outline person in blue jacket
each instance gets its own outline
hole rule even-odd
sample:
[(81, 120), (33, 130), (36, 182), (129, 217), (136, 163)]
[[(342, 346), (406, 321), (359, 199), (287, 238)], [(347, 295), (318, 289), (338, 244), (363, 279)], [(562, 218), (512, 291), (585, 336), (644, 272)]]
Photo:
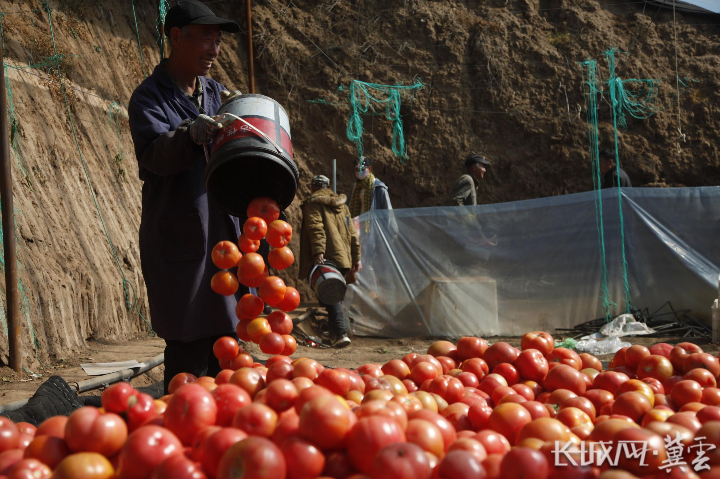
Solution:
[(144, 181), (142, 189), (142, 213), (139, 231), (141, 266), (147, 290), (153, 330), (165, 341), (165, 391), (174, 375), (183, 372), (214, 376), (220, 371), (219, 363), (212, 353), (215, 340), (226, 335), (235, 336), (237, 298), (248, 291), (242, 286), (235, 296), (221, 296), (210, 289), (211, 278), (218, 271), (211, 259), (212, 248), (221, 240), (236, 240), (241, 232), (238, 219), (228, 215), (209, 199), (205, 188), (204, 175), (206, 159), (204, 150), (220, 127), (212, 117), (222, 104), (221, 93), (229, 94), (224, 86), (206, 77), (220, 51), (222, 32), (237, 33), (240, 27), (235, 22), (217, 17), (208, 7), (195, 0), (182, 0), (167, 12), (165, 27), (172, 49), (169, 58), (161, 62), (133, 93), (128, 107), (130, 128), (138, 162), (140, 179)]

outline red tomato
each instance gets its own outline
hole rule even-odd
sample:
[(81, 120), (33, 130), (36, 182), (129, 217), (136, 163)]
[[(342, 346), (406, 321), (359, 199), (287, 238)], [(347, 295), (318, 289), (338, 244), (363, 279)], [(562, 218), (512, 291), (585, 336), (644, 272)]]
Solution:
[(155, 479), (175, 478), (180, 479), (206, 479), (207, 477), (199, 465), (183, 455), (174, 455), (167, 458), (158, 465), (154, 470), (150, 478)]
[(271, 250), (268, 256), (268, 262), (273, 269), (277, 270), (282, 270), (292, 265), (294, 261), (294, 255), (292, 251), (287, 247), (282, 247), (280, 248), (276, 248)]
[(232, 337), (225, 336), (218, 339), (213, 346), (213, 352), (216, 358), (220, 361), (230, 361), (236, 357), (239, 353), (240, 348), (238, 342)]
[(473, 358), (483, 358), (484, 353), (488, 348), (488, 344), (484, 339), (476, 337), (463, 337), (458, 342), (457, 349), (458, 355), (462, 361)]
[(685, 380), (693, 380), (699, 383), (703, 389), (708, 388), (708, 387), (713, 388), (717, 387), (717, 381), (710, 371), (706, 369), (702, 368), (695, 368), (686, 373), (683, 378)]
[(267, 224), (262, 218), (258, 217), (250, 217), (245, 223), (243, 227), (243, 233), (248, 239), (253, 240), (259, 241), (265, 238), (268, 228)]
[(434, 454), (438, 457), (442, 457), (445, 451), (444, 439), (440, 430), (436, 425), (429, 421), (419, 418), (408, 420), (407, 428), (405, 432), (407, 441), (415, 444), (419, 446), (424, 450)]
[(423, 382), (427, 380), (431, 380), (439, 376), (438, 368), (432, 364), (428, 362), (418, 362), (412, 369), (409, 378), (418, 385), (422, 385)]
[(276, 307), (285, 312), (292, 312), (299, 306), (301, 299), (299, 292), (295, 288), (291, 287), (286, 287), (285, 294), (282, 301)]
[[(242, 368), (248, 368), (252, 366), (254, 362), (252, 358), (249, 354), (245, 353), (240, 353), (227, 365), (221, 365), (221, 367), (226, 368), (234, 372)], [(230, 378), (233, 376), (231, 374)]]
[(515, 361), (515, 366), (519, 374), (523, 379), (530, 380), (542, 383), (549, 370), (548, 362), (544, 357), (541, 351), (534, 349), (523, 349), (523, 350)]
[(263, 280), (258, 288), (258, 294), (261, 299), (270, 306), (275, 307), (283, 300), (286, 290), (286, 286), (283, 280), (275, 276), (270, 276)]
[(520, 376), (516, 368), (512, 365), (508, 363), (501, 363), (496, 366), (492, 371), (494, 373), (500, 375), (505, 378), (509, 386), (517, 384), (520, 380)]
[(295, 403), (298, 397), (298, 392), (294, 384), (289, 380), (280, 378), (272, 382), (270, 382), (267, 388), (266, 401), (268, 406), (277, 412), (282, 412), (294, 406)]
[(326, 465), (323, 474), (328, 477), (341, 479), (342, 478), (349, 478), (354, 472), (346, 453), (342, 451), (334, 451), (326, 453)]
[(375, 455), (370, 468), (370, 472), (373, 478), (397, 478), (401, 479), (430, 478), (431, 470), (430, 463), (428, 457), (420, 447), (412, 443), (395, 443), (384, 447)]
[(389, 417), (383, 416), (370, 416), (368, 417), (360, 418), (349, 433), (347, 444), (348, 446), (347, 451), (351, 462), (356, 469), (368, 475), (371, 471), (372, 464), (367, 460), (374, 458), (383, 447), (399, 442), (406, 442), (405, 434), (400, 426), (396, 421)]
[(639, 363), (637, 370), (637, 374), (638, 378), (654, 378), (662, 382), (663, 382), (673, 376), (673, 364), (666, 358), (659, 355), (647, 355)]
[(279, 362), (274, 364), (269, 368), (266, 381), (270, 384), (277, 379), (283, 379), (292, 380), (293, 376), (293, 367), (291, 364), (283, 362)]
[(401, 360), (393, 359), (386, 363), (382, 368), (382, 372), (386, 375), (391, 375), (397, 378), (402, 381), (407, 378), (410, 374), (410, 369), (406, 363)]
[(288, 223), (281, 220), (276, 220), (269, 224), (267, 231), (267, 241), (273, 248), (282, 248), (289, 244), (292, 237), (292, 228)]
[(253, 279), (262, 275), (266, 267), (262, 256), (256, 253), (246, 253), (240, 260), (238, 264), (238, 274), (245, 279)]
[[(331, 393), (329, 397), (321, 393), (321, 395), (308, 401), (301, 407), (300, 414), (299, 432), (302, 437), (316, 445), (323, 450), (335, 448), (342, 448), (354, 423), (354, 415), (337, 400)], [(298, 402), (302, 400), (303, 394), (311, 389), (306, 389), (299, 395)]]
[(683, 363), (683, 372), (687, 373), (696, 368), (702, 368), (706, 369), (716, 378), (720, 376), (720, 361), (715, 357), (706, 353), (692, 353), (687, 357)]
[(24, 454), (23, 450), (17, 449), (10, 449), (0, 453), (0, 475), (7, 477), (7, 476), (13, 467), (23, 460), (23, 456)]
[(239, 283), (235, 275), (226, 271), (219, 271), (211, 278), (211, 288), (214, 292), (224, 296), (230, 296), (235, 294), (239, 287)]
[(678, 345), (672, 349), (670, 353), (669, 358), (674, 367), (676, 371), (684, 373), (684, 363), (685, 359), (690, 355), (684, 348)]
[(649, 350), (652, 355), (660, 355), (664, 357), (669, 359), (670, 353), (673, 348), (673, 346), (669, 344), (665, 343), (659, 343), (650, 347)]
[(651, 455), (646, 455), (644, 459), (634, 458), (630, 455), (619, 455), (618, 467), (636, 475), (645, 475), (649, 472), (658, 472), (668, 460), (664, 439), (659, 435), (647, 429), (630, 428), (621, 430), (614, 435), (613, 441), (617, 446), (621, 442), (636, 442), (643, 445), (643, 449), (647, 446), (648, 451), (654, 453)]
[(703, 391), (701, 402), (707, 405), (720, 405), (720, 388), (706, 387)]
[(324, 367), (314, 360), (308, 359), (303, 359), (294, 366), (293, 374), (293, 378), (302, 377), (306, 377), (314, 381), (318, 376), (324, 369)]
[(498, 342), (488, 347), (484, 354), (483, 358), (491, 371), (498, 365), (501, 363), (514, 363), (520, 352), (509, 344), (505, 342)]
[(660, 381), (654, 378), (646, 377), (648, 378), (642, 378), (640, 381), (647, 384), (650, 387), (654, 394), (665, 394), (664, 386)]
[(283, 337), (277, 333), (271, 332), (263, 335), (260, 339), (259, 344), (260, 350), (264, 353), (272, 355), (282, 354), (285, 348), (285, 341)]
[(452, 424), (441, 415), (425, 408), (411, 413), (408, 416), (410, 420), (418, 419), (427, 420), (436, 426), (440, 431), (442, 435), (444, 443), (444, 447), (446, 451), (452, 443), (456, 442), (457, 436), (456, 431)]
[(531, 415), (522, 405), (514, 403), (506, 403), (496, 407), (490, 416), (488, 422), (488, 428), (502, 434), (509, 441), (511, 445), (514, 445), (518, 434), (523, 427), (532, 421)]
[(443, 375), (436, 378), (430, 383), (429, 392), (439, 395), (450, 404), (460, 402), (464, 396), (464, 387), (461, 381), (448, 375)]
[(168, 457), (183, 453), (182, 442), (169, 430), (160, 426), (148, 425), (140, 428), (131, 434), (120, 453), (120, 464), (118, 474), (124, 478), (149, 478), (155, 468)]
[(641, 345), (631, 345), (625, 353), (625, 361), (624, 365), (632, 369), (637, 369), (641, 361), (646, 357), (651, 355), (648, 348)]
[(549, 417), (550, 414), (544, 404), (536, 401), (527, 401), (521, 405), (530, 413), (532, 420), (539, 418)]
[(215, 401), (217, 409), (216, 420), (216, 424), (222, 426), (230, 426), (237, 412), (242, 408), (252, 402), (250, 395), (242, 388), (232, 383), (223, 383), (213, 390), (212, 395)]
[(582, 361), (580, 357), (577, 353), (572, 350), (563, 347), (559, 347), (552, 350), (550, 354), (546, 355), (546, 359), (550, 362), (556, 362), (565, 365), (569, 366), (579, 371), (582, 367)]
[(127, 438), (128, 434), (127, 426), (121, 417), (114, 413), (101, 414), (96, 407), (82, 407), (71, 414), (66, 425), (65, 436), (68, 448), (74, 452), (96, 452), (110, 458), (121, 449)]
[(83, 452), (70, 455), (63, 459), (53, 472), (54, 478), (95, 478), (99, 479), (108, 478), (112, 478), (115, 472), (112, 464), (107, 458), (100, 454), (92, 452)]
[[(25, 458), (35, 458), (53, 469), (66, 457), (71, 453), (65, 441), (60, 438), (48, 435), (40, 434), (35, 437), (24, 451)], [(15, 451), (11, 449), (5, 452)]]
[[(101, 405), (104, 410), (109, 413), (115, 413), (122, 414), (128, 411), (130, 399), (138, 393), (136, 389), (129, 383), (125, 382), (121, 382), (112, 385), (105, 390), (101, 397)], [(192, 380), (193, 381), (197, 380), (193, 375)], [(64, 435), (60, 438), (64, 438)]]
[(318, 377), (315, 382), (318, 385), (326, 388), (333, 393), (342, 397), (346, 396), (350, 389), (351, 382), (350, 377), (347, 373), (334, 369), (325, 369)]
[(625, 365), (625, 353), (629, 347), (623, 347), (614, 354), (612, 361), (608, 364), (610, 369), (621, 366)]
[[(560, 404), (560, 410), (570, 407), (578, 408), (584, 412), (589, 416), (591, 421), (595, 420), (597, 414), (597, 410), (592, 402), (588, 398), (582, 397), (575, 397), (567, 399)], [(522, 405), (527, 408), (526, 404)]]
[(221, 241), (212, 249), (211, 256), (214, 265), (221, 269), (228, 269), (236, 266), (241, 256), (241, 254), (236, 245), (229, 241)]
[(252, 200), (248, 206), (246, 213), (248, 218), (256, 217), (260, 217), (268, 224), (278, 219), (281, 211), (277, 203), (272, 199), (268, 197), (259, 197)]
[(154, 399), (148, 394), (138, 392), (135, 398), (134, 404), (131, 406), (126, 415), (127, 423), (129, 432), (133, 432), (144, 425), (155, 417), (155, 416), (165, 412), (158, 412), (157, 406)]
[(593, 382), (593, 388), (609, 391), (613, 396), (620, 386), (620, 385), (629, 379), (628, 375), (618, 372), (605, 371), (599, 373), (595, 378)]
[[(15, 464), (10, 470), (8, 474), (9, 478), (48, 479), (52, 477), (52, 471), (48, 466), (36, 459), (28, 458), (29, 459), (24, 459)], [(76, 479), (81, 477), (72, 477)]]
[(178, 437), (183, 444), (190, 445), (195, 435), (207, 426), (215, 424), (217, 417), (217, 406), (213, 397), (205, 388), (196, 384), (188, 384), (179, 388), (171, 397), (164, 415), (164, 426)]
[(616, 398), (622, 394), (628, 392), (634, 391), (643, 394), (649, 401), (651, 406), (654, 406), (654, 400), (655, 394), (649, 386), (645, 383), (639, 380), (635, 379), (631, 379), (621, 385), (618, 389), (615, 394)]
[(270, 325), (266, 318), (259, 317), (249, 322), (247, 326), (247, 333), (251, 340), (255, 343), (259, 343), (259, 342), (263, 335), (267, 334), (272, 332)]
[(474, 374), (480, 383), (489, 373), (489, 368), (487, 364), (483, 359), (479, 358), (470, 358), (472, 359), (465, 360), (462, 364), (462, 372), (468, 372)]
[(229, 384), (234, 384), (243, 389), (253, 398), (264, 388), (266, 383), (259, 371), (257, 369), (245, 367), (239, 369), (233, 374), (229, 380)]
[(218, 478), (285, 478), (287, 474), (286, 462), (281, 450), (271, 441), (263, 437), (251, 436), (236, 443), (227, 450), (222, 457), (218, 471)]
[(534, 349), (540, 351), (543, 356), (551, 353), (554, 348), (554, 340), (552, 336), (545, 332), (535, 331), (537, 332), (529, 332), (524, 335), (521, 340), (521, 350)]
[(232, 422), (232, 426), (242, 430), (250, 435), (266, 437), (270, 437), (273, 433), (277, 425), (277, 413), (271, 408), (266, 405), (255, 402), (239, 409)]
[(550, 467), (548, 460), (542, 453), (535, 449), (524, 447), (517, 447), (506, 454), (501, 463), (500, 468), (501, 478), (548, 478)]
[(465, 387), (469, 387), (478, 388), (480, 383), (477, 376), (473, 373), (469, 372), (460, 372), (456, 378), (461, 381)]
[(260, 246), (260, 240), (253, 240), (249, 238), (243, 234), (241, 234), (238, 239), (238, 246), (241, 251), (246, 254), (251, 253), (256, 253)]
[(602, 362), (596, 357), (587, 353), (582, 353), (578, 356), (580, 356), (582, 363), (581, 369), (585, 369), (590, 368), (597, 370), (599, 372), (603, 370)]
[(551, 391), (562, 388), (567, 389), (579, 395), (585, 394), (586, 388), (586, 383), (580, 372), (576, 369), (567, 365), (561, 364), (550, 370), (545, 378), (544, 385), (546, 390)]
[(699, 402), (702, 398), (702, 387), (696, 381), (690, 380), (682, 380), (673, 386), (670, 394), (672, 401), (675, 406), (680, 407), (688, 403), (695, 402)]
[[(205, 472), (211, 478), (217, 478), (218, 471), (221, 459), (227, 450), (233, 445), (248, 437), (248, 435), (245, 431), (235, 428), (226, 427), (214, 432), (203, 442), (201, 449), (203, 457), (199, 459)], [(174, 478), (172, 477), (163, 477), (166, 478)]]
[(239, 319), (246, 318), (256, 318), (262, 314), (265, 306), (263, 301), (255, 295), (251, 294), (244, 294), (238, 302), (236, 310), (236, 315)]
[(639, 424), (643, 416), (651, 410), (652, 406), (646, 395), (635, 391), (630, 391), (621, 394), (616, 398), (612, 406), (612, 415), (623, 415), (629, 417), (635, 422)]
[(448, 452), (438, 465), (437, 470), (438, 478), (446, 479), (465, 478), (486, 478), (486, 473), (482, 464), (475, 455), (465, 450), (456, 450)]
[(281, 445), (281, 449), (286, 461), (288, 478), (316, 478), (321, 475), (325, 466), (325, 456), (319, 449), (312, 444), (302, 439), (294, 437), (288, 439)]
[(0, 452), (7, 450), (18, 448), (20, 437), (20, 433), (15, 423), (7, 417), (0, 417)]
[(284, 312), (280, 311), (276, 311), (267, 316), (267, 320), (269, 324), (272, 331), (281, 335), (286, 335), (291, 333), (293, 328), (293, 324), (292, 320), (289, 315)]
[(449, 357), (452, 351), (457, 351), (457, 347), (451, 342), (447, 341), (436, 341), (427, 349), (427, 354), (436, 357), (440, 356), (444, 356)]

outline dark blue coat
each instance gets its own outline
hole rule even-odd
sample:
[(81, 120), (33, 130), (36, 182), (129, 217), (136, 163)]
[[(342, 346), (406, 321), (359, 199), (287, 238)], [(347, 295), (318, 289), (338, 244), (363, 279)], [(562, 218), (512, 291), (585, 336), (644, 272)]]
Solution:
[[(248, 290), (241, 287), (236, 296), (222, 297), (210, 289), (211, 277), (220, 270), (212, 263), (210, 253), (215, 244), (222, 240), (237, 241), (240, 231), (238, 219), (225, 213), (210, 200), (205, 189), (204, 173), (206, 162), (203, 148), (190, 140), (188, 126), (199, 114), (198, 110), (159, 66), (153, 72), (134, 92), (128, 108), (130, 128), (139, 165), (139, 176), (144, 182), (142, 190), (142, 215), (139, 235), (142, 270), (148, 293), (151, 319), (154, 330), (164, 339), (185, 342), (209, 336), (233, 332), (238, 320), (234, 314), (237, 298)], [(203, 107), (207, 115), (215, 115), (221, 104), (220, 92), (226, 88), (211, 79), (200, 77), (203, 87)]]

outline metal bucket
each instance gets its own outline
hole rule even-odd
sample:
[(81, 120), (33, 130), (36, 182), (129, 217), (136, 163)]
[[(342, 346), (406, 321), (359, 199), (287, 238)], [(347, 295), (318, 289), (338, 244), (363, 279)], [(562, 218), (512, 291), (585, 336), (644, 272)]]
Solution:
[(283, 210), (293, 201), (298, 187), (299, 171), (293, 160), (289, 121), (288, 115), (280, 104), (271, 98), (256, 94), (244, 94), (223, 104), (219, 110), (220, 121), (224, 126), (213, 141), (212, 153), (205, 172), (206, 189), (210, 197), (223, 209), (233, 216), (244, 217), (249, 202), (258, 197), (271, 197)]
[(331, 263), (326, 261), (324, 264), (314, 266), (311, 270), (308, 276), (308, 283), (318, 297), (321, 302), (327, 305), (335, 304), (343, 301), (347, 288), (345, 280), (343, 276), (337, 268)]

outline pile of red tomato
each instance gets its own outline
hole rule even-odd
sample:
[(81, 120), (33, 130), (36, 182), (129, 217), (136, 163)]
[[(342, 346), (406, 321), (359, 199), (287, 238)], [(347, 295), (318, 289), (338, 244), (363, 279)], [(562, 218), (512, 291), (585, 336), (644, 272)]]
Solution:
[[(218, 294), (229, 296), (236, 294), (240, 284), (257, 289), (257, 295), (246, 294), (237, 302), (236, 315), (240, 321), (235, 332), (242, 341), (258, 343), (262, 352), (272, 355), (292, 355), (297, 347), (295, 339), (290, 335), (293, 326), (292, 321), (286, 312), (291, 312), (299, 306), (300, 294), (294, 287), (287, 287), (281, 278), (269, 275), (269, 270), (262, 256), (257, 252), (264, 238), (272, 248), (268, 256), (268, 262), (272, 268), (279, 271), (287, 268), (293, 264), (294, 256), (288, 245), (292, 237), (292, 227), (285, 221), (279, 220), (280, 208), (274, 200), (261, 196), (250, 203), (247, 210), (248, 219), (245, 223), (237, 245), (229, 241), (220, 241), (212, 251), (211, 258), (216, 266), (222, 270), (214, 275), (211, 281), (211, 288)], [(235, 369), (252, 365), (251, 357), (237, 350), (233, 355), (217, 356), (225, 367)], [(266, 317), (259, 317), (263, 312), (265, 304), (278, 309)], [(236, 268), (237, 275), (227, 270)]]
[[(482, 338), (466, 337), (455, 343), (436, 341), (424, 355), (412, 353), (384, 364), (364, 364), (356, 370), (325, 368), (313, 359), (272, 356), (265, 364), (224, 370), (214, 378), (180, 374), (170, 382), (170, 395), (156, 401), (125, 383), (113, 385), (102, 394), (102, 408), (84, 407), (65, 417), (52, 417), (37, 428), (0, 418), (0, 475), (31, 478), (173, 478), (537, 478), (699, 478), (718, 478), (720, 474), (720, 362), (695, 344), (636, 346), (619, 350), (606, 371), (596, 357), (556, 347), (550, 334), (534, 331), (523, 336), (520, 350), (502, 341), (489, 346)], [(644, 444), (648, 453), (641, 459), (629, 446), (621, 456), (613, 454), (603, 460), (586, 454), (602, 442), (608, 448)], [(215, 345), (216, 353), (228, 357), (238, 348), (225, 338)], [(557, 458), (558, 445), (571, 453)], [(679, 458), (685, 463), (671, 466)]]

